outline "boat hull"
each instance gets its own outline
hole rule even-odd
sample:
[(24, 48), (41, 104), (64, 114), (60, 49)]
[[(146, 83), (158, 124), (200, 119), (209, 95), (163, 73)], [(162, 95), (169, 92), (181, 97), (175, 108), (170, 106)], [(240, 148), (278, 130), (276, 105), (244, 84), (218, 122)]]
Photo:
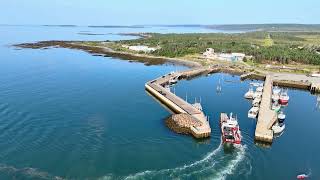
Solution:
[(279, 103), (282, 105), (287, 105), (289, 100), (287, 99), (279, 99)]

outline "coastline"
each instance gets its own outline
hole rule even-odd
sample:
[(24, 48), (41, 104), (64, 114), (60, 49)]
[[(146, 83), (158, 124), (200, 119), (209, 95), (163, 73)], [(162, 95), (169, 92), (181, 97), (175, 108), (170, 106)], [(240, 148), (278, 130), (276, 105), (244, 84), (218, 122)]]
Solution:
[[(204, 65), (198, 62), (190, 60), (178, 58), (171, 58), (165, 57), (155, 56), (144, 54), (133, 53), (124, 51), (116, 51), (107, 46), (100, 46), (85, 44), (91, 42), (81, 41), (40, 41), (33, 43), (25, 43), (13, 45), (14, 47), (23, 48), (39, 49), (58, 48), (64, 48), (80, 50), (87, 52), (95, 56), (114, 57), (127, 60), (131, 62), (140, 62), (146, 65), (159, 65), (167, 63), (173, 63), (173, 64), (186, 66), (190, 68), (199, 68), (208, 66), (209, 65)], [(270, 71), (262, 70), (256, 68), (247, 64), (241, 63), (234, 63), (218, 61), (213, 62), (209, 66), (214, 66), (219, 67), (214, 71), (210, 73), (222, 72), (240, 76), (248, 74), (248, 75), (245, 79), (254, 79), (263, 80), (267, 74), (271, 74), (276, 77), (274, 83), (280, 86), (290, 88), (295, 88), (299, 89), (308, 90), (313, 86), (320, 87), (320, 78), (310, 77), (306, 75), (295, 73), (278, 73)], [(316, 88), (316, 92), (320, 92), (320, 88)], [(102, 44), (105, 43), (105, 45), (110, 42), (101, 42)]]
[(121, 51), (116, 51), (108, 47), (97, 46), (93, 46), (81, 44), (78, 43), (83, 43), (83, 41), (38, 41), (40, 42), (30, 43), (25, 43), (12, 45), (15, 47), (22, 48), (38, 49), (57, 48), (64, 48), (80, 50), (87, 52), (96, 56), (114, 57), (124, 59), (131, 61), (136, 61), (141, 62), (147, 65), (155, 65), (164, 64), (169, 62), (174, 64), (186, 66), (190, 68), (198, 67), (202, 67), (202, 64), (192, 61), (184, 59), (175, 58), (171, 58), (156, 56), (152, 56), (144, 54), (133, 53)]

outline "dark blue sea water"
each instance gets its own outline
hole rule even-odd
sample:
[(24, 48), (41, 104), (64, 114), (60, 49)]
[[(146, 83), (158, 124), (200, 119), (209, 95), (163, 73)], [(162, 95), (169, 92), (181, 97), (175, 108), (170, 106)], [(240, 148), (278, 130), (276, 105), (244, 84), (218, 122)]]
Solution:
[[(187, 68), (170, 64), (147, 66), (141, 63), (132, 63), (128, 61), (109, 57), (97, 57), (78, 50), (60, 49), (35, 50), (29, 49), (17, 50), (10, 45), (16, 43), (31, 42), (42, 40), (117, 40), (137, 37), (116, 35), (119, 33), (142, 32), (182, 33), (193, 32), (208, 32), (208, 29), (163, 27), (131, 28), (48, 27), (40, 26), (0, 26), (0, 179), (294, 179), (298, 173), (311, 173), (311, 179), (320, 179), (320, 145), (317, 139), (320, 126), (320, 110), (316, 109), (316, 97), (307, 92), (289, 89), (290, 102), (285, 111), (287, 115), (286, 129), (283, 135), (275, 140), (269, 149), (254, 144), (255, 120), (247, 119), (247, 112), (250, 108), (250, 102), (244, 99), (243, 95), (248, 89), (250, 81), (240, 82), (239, 77), (225, 74), (217, 74), (207, 77), (202, 77), (189, 81), (181, 81), (175, 88), (176, 93), (183, 98), (187, 95), (190, 102), (197, 98), (201, 98), (205, 113), (210, 116), (210, 123), (213, 131), (211, 139), (199, 141), (187, 136), (175, 134), (165, 126), (164, 120), (171, 114), (144, 91), (145, 82), (169, 72)], [(233, 112), (237, 114), (244, 138), (244, 145), (239, 148), (229, 148), (221, 145), (218, 121), (220, 112)], [(216, 88), (220, 78), (223, 93), (217, 93)], [(100, 33), (104, 35), (85, 35), (80, 32)]]

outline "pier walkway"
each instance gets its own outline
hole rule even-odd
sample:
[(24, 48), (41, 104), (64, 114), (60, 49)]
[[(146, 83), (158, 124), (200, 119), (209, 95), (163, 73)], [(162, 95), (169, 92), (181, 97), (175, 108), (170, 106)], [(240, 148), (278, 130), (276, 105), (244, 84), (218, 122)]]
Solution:
[(259, 141), (270, 143), (272, 143), (273, 139), (273, 130), (271, 130), (271, 129), (273, 125), (276, 121), (277, 119), (277, 115), (275, 111), (271, 110), (272, 87), (273, 82), (272, 77), (271, 75), (267, 75), (265, 80), (261, 103), (255, 133), (255, 139)]
[(207, 68), (198, 68), (181, 72), (171, 73), (163, 76), (152, 81), (145, 83), (145, 87), (153, 96), (159, 100), (170, 109), (174, 112), (178, 114), (183, 113), (189, 114), (191, 116), (196, 120), (201, 121), (201, 126), (195, 127), (194, 125), (190, 128), (192, 135), (196, 138), (205, 138), (210, 136), (211, 132), (210, 125), (206, 117), (203, 112), (174, 94), (167, 90), (165, 87), (170, 84), (170, 81), (175, 80), (177, 81), (183, 78), (187, 78), (195, 76), (204, 73), (211, 71)]

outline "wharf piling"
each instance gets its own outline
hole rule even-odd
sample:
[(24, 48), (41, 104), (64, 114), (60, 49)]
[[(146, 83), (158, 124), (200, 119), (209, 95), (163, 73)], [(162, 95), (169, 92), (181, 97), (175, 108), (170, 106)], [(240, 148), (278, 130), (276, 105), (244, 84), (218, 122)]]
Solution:
[(179, 72), (168, 74), (156, 79), (146, 83), (145, 86), (146, 90), (165, 105), (171, 110), (177, 114), (186, 114), (192, 116), (192, 120), (193, 119), (200, 122), (200, 125), (196, 126), (191, 126), (190, 129), (191, 134), (196, 138), (205, 138), (210, 136), (211, 132), (210, 125), (206, 117), (203, 112), (174, 94), (166, 89), (165, 86), (169, 84), (172, 79), (192, 78), (193, 77), (211, 71), (207, 68), (196, 68), (198, 69), (186, 70), (188, 71)]
[(276, 121), (277, 119), (277, 115), (275, 111), (271, 110), (271, 106), (272, 88), (272, 77), (271, 75), (267, 75), (265, 80), (263, 93), (259, 112), (259, 116), (257, 122), (255, 133), (255, 140), (260, 141), (268, 143), (272, 143), (273, 139), (273, 132), (271, 129), (273, 125)]

